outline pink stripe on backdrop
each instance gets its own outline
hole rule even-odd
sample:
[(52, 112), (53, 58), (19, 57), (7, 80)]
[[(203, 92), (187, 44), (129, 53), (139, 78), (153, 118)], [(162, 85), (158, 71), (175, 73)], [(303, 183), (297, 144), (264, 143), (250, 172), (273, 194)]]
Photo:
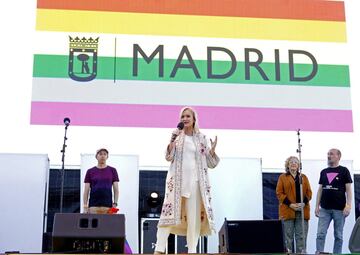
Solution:
[[(222, 129), (265, 130), (295, 130), (300, 129), (306, 131), (318, 131), (349, 132), (353, 131), (352, 110), (323, 110), (301, 109), (258, 108), (223, 107), (195, 106), (200, 118), (199, 124), (201, 128)], [(169, 128), (176, 127), (181, 106), (155, 105), (113, 104), (78, 103), (38, 102), (32, 102), (31, 117), (31, 124), (62, 125), (64, 117), (69, 117), (71, 120), (71, 125), (90, 126), (108, 126), (131, 127), (156, 127)]]

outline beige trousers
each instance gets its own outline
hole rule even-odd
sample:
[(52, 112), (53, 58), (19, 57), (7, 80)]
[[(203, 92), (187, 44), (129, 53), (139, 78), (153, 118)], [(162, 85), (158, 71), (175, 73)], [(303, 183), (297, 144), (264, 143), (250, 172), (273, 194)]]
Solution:
[[(191, 193), (189, 198), (181, 197), (184, 201), (185, 211), (186, 212), (187, 230), (186, 240), (187, 240), (188, 253), (196, 253), (196, 249), (198, 241), (200, 235), (201, 219), (201, 206), (202, 202), (199, 187), (199, 183), (195, 181), (191, 188)], [(158, 227), (157, 235), (156, 252), (165, 252), (167, 241), (172, 227)]]
[(89, 207), (89, 213), (94, 214), (107, 214), (109, 209), (111, 208), (109, 207)]

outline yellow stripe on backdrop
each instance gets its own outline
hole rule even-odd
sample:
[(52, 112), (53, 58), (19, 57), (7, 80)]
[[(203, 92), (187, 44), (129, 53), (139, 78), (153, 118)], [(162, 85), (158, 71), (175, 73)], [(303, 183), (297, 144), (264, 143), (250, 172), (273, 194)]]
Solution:
[(186, 36), (195, 37), (237, 38), (252, 39), (283, 40), (297, 41), (340, 42), (346, 42), (346, 23), (335, 21), (321, 21), (276, 19), (248, 18), (183, 15), (155, 14), (133, 13), (109, 12), (87, 11), (61, 10), (38, 9), (36, 29), (42, 31), (88, 32), (96, 33), (130, 34), (153, 35)]

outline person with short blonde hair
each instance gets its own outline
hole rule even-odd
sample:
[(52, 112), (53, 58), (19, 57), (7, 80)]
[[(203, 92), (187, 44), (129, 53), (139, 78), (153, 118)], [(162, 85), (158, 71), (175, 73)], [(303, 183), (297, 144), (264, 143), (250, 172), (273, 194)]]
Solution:
[(215, 231), (214, 217), (211, 202), (211, 191), (208, 174), (208, 168), (213, 168), (217, 166), (219, 159), (215, 152), (217, 141), (217, 136), (214, 141), (210, 139), (210, 145), (209, 147), (205, 136), (200, 132), (198, 124), (198, 117), (195, 110), (190, 107), (185, 107), (180, 112), (180, 120), (184, 125), (183, 130), (176, 129), (172, 135), (166, 150), (166, 160), (171, 163), (166, 180), (165, 195), (158, 227), (155, 254), (163, 253), (165, 252), (167, 240), (170, 233), (186, 236), (188, 249), (188, 253), (196, 253), (196, 249), (198, 241), (200, 235), (210, 235), (212, 231)]

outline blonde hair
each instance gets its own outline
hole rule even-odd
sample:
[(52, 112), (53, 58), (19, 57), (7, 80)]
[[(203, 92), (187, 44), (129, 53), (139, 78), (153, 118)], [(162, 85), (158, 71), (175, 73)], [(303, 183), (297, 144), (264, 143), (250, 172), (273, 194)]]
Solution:
[(192, 113), (194, 122), (193, 129), (194, 127), (194, 133), (198, 133), (201, 131), (199, 130), (198, 117), (196, 111), (192, 108), (188, 106), (184, 107), (183, 107), (180, 112), (179, 116), (180, 122), (181, 120), (182, 115), (185, 110), (188, 110)]
[(296, 170), (299, 170), (300, 164), (299, 159), (295, 156), (291, 156), (287, 158), (285, 162), (285, 169), (286, 173), (289, 173), (290, 169), (289, 171), (289, 164), (292, 159), (296, 159), (296, 160), (298, 163), (298, 169)]

